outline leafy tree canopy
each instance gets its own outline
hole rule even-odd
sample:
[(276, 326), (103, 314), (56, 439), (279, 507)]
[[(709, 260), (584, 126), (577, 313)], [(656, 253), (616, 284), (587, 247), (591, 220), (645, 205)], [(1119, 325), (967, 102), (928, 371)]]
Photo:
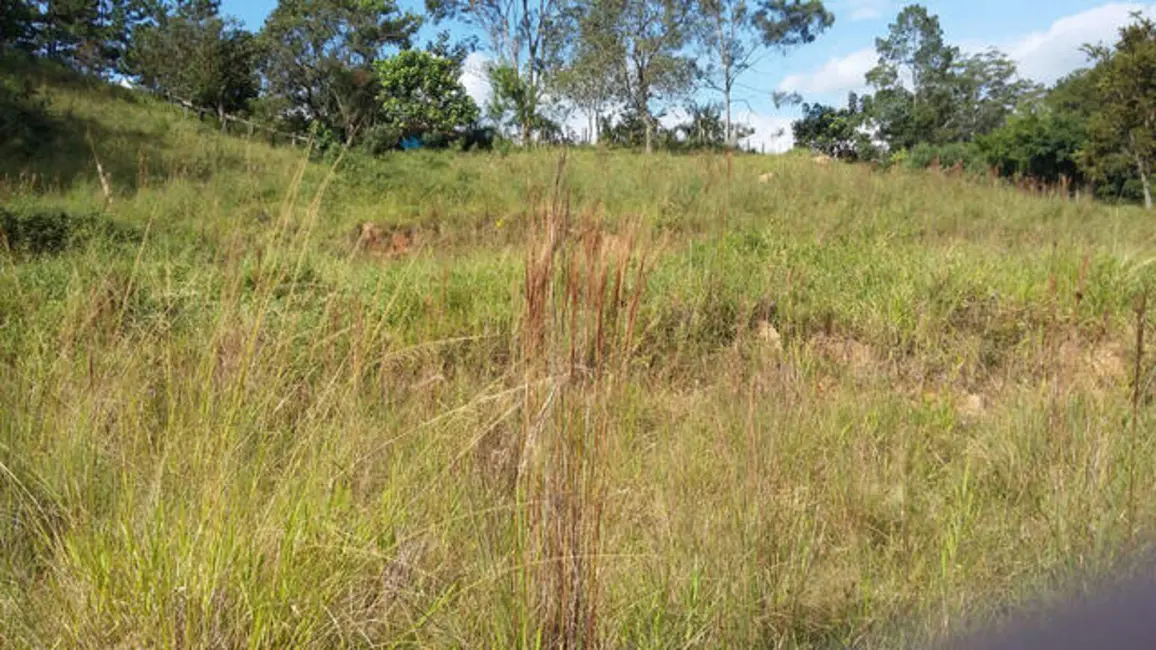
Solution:
[(402, 137), (418, 134), (437, 133), (450, 133), (474, 124), (479, 119), (479, 109), (458, 79), (459, 67), (454, 61), (426, 52), (411, 50), (378, 62), (376, 66), (383, 110), (382, 124), (396, 131)]
[(384, 56), (386, 47), (408, 48), (422, 20), (419, 16), (400, 10), (394, 0), (279, 0), (278, 5), (267, 20), (261, 34), (262, 43), (267, 53), (264, 70), (269, 93), (284, 97), (309, 119), (347, 139), (359, 130), (374, 124), (380, 112), (374, 64)]

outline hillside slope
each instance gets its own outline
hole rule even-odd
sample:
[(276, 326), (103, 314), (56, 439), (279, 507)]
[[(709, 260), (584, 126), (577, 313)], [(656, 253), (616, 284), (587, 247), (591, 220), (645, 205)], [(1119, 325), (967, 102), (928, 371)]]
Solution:
[[(1141, 391), (1133, 391), (1138, 296), (1150, 282), (1154, 222), (1142, 211), (1028, 196), (980, 182), (846, 166), (819, 167), (803, 156), (648, 156), (591, 150), (456, 154), (431, 152), (307, 161), (303, 151), (225, 135), (139, 93), (84, 83), (41, 66), (5, 66), (3, 83), (33, 89), (42, 106), (34, 141), (6, 141), (0, 191), (7, 251), (0, 259), (0, 559), (0, 637), (18, 647), (533, 647), (568, 643), (612, 647), (892, 647), (944, 635), (1023, 599), (1118, 566), (1150, 539), (1156, 505), (1148, 351), (1141, 358)], [(96, 174), (99, 159), (112, 197)]]

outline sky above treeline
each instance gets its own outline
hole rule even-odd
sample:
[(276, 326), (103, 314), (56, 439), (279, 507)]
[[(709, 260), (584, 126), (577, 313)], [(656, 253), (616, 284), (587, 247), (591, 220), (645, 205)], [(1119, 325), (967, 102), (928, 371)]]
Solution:
[[(865, 91), (864, 75), (875, 63), (874, 38), (885, 35), (889, 25), (907, 2), (892, 0), (832, 0), (826, 4), (835, 15), (835, 25), (812, 44), (765, 57), (758, 66), (739, 79), (734, 110), (737, 120), (750, 124), (756, 131), (747, 142), (768, 152), (791, 148), (790, 123), (799, 113), (798, 108), (775, 109), (770, 94), (777, 90), (798, 91), (806, 101), (842, 106), (849, 91)], [(927, 0), (920, 3), (939, 16), (947, 41), (971, 53), (995, 46), (1010, 55), (1019, 67), (1020, 75), (1049, 84), (1065, 74), (1087, 64), (1080, 47), (1085, 43), (1114, 42), (1117, 29), (1129, 21), (1131, 12), (1140, 11), (1156, 17), (1156, 3), (1110, 2), (1091, 0)], [(240, 18), (250, 30), (258, 31), (277, 0), (222, 0), (222, 12)], [(482, 70), (488, 57), (485, 39), (478, 33), (482, 49), (468, 59), (462, 83), (481, 105), (489, 93)], [(418, 38), (421, 44), (445, 28), (457, 37), (472, 34), (467, 28), (452, 24), (424, 26)], [(420, 13), (423, 5), (420, 0), (401, 0), (401, 7)], [(573, 122), (577, 126), (586, 124), (581, 115)], [(678, 121), (676, 113), (666, 119)], [(703, 91), (701, 99), (712, 97)]]

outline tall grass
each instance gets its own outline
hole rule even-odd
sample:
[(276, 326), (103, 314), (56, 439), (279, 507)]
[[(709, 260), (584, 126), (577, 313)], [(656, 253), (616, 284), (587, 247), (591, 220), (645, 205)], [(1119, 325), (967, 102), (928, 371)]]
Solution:
[[(1150, 282), (1153, 225), (1141, 211), (1041, 199), (928, 174), (814, 167), (803, 157), (637, 156), (600, 152), (445, 155), (424, 154), (320, 163), (182, 121), (169, 108), (52, 82), (42, 88), (50, 116), (88, 120), (114, 196), (107, 206), (86, 146), (73, 165), (32, 158), (0, 184), (7, 241), (0, 264), (0, 636), (13, 647), (918, 647), (1038, 595), (1073, 589), (1145, 550), (1156, 512), (1149, 351), (1143, 350), (1133, 298)], [(357, 239), (364, 223), (414, 232), (413, 245), (399, 254), (377, 255)]]

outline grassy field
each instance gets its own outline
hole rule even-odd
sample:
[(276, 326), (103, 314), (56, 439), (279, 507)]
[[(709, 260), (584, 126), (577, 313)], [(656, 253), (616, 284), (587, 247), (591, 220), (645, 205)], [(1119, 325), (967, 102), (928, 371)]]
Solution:
[(0, 259), (0, 646), (29, 648), (550, 647), (915, 647), (1039, 596), (1079, 586), (1149, 547), (1156, 509), (1149, 353), (1137, 348), (1140, 296), (1152, 280), (1156, 221), (1140, 210), (1028, 196), (984, 182), (811, 162), (806, 156), (648, 156), (594, 150), (307, 159), (303, 150), (223, 135), (163, 104), (116, 89), (96, 88), (43, 70), (5, 83), (31, 83), (48, 107), (36, 127), (51, 145), (0, 144), (0, 202), (7, 249)]

